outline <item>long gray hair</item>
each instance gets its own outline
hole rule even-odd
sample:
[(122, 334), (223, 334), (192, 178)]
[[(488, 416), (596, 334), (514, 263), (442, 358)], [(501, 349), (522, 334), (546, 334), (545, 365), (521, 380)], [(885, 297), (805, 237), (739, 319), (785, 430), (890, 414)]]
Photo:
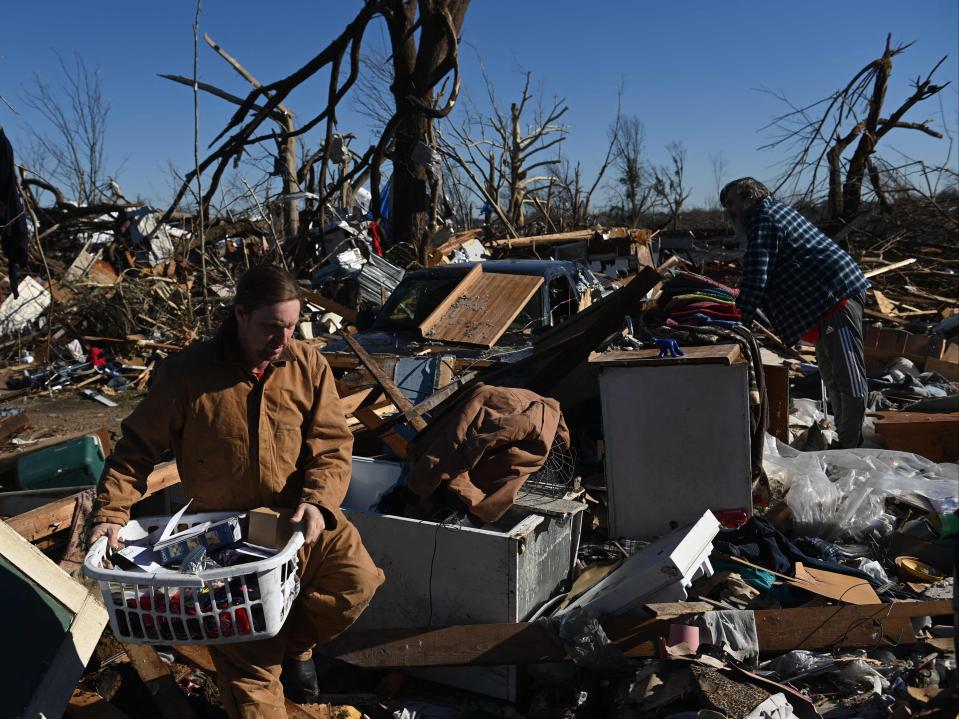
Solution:
[(767, 187), (752, 177), (746, 177), (729, 182), (722, 190), (720, 194), (720, 203), (726, 208), (738, 212), (750, 208), (760, 201), (772, 195)]

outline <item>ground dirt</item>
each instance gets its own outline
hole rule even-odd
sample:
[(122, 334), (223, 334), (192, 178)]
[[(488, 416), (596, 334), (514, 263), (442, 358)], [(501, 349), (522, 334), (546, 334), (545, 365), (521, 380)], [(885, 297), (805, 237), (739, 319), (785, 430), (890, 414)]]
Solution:
[[(139, 392), (127, 392), (110, 398), (117, 403), (118, 407), (109, 407), (71, 392), (48, 395), (35, 395), (8, 402), (4, 407), (22, 407), (28, 415), (28, 426), (17, 435), (20, 440), (40, 440), (106, 428), (110, 431), (111, 441), (114, 445), (120, 436), (120, 424), (145, 395)], [(7, 442), (0, 450), (6, 452), (29, 448), (29, 445), (17, 445)]]

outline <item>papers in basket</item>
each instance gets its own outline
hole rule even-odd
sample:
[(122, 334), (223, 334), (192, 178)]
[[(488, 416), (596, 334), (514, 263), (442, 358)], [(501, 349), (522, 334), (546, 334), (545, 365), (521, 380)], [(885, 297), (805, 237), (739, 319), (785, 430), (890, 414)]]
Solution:
[(210, 552), (232, 546), (242, 539), (240, 521), (244, 514), (238, 514), (216, 522), (207, 521), (177, 532), (179, 524), (190, 503), (189, 501), (182, 509), (171, 517), (156, 540), (151, 547), (148, 540), (129, 545), (113, 555), (120, 567), (152, 573), (171, 571), (167, 565), (178, 565), (186, 556), (199, 547), (204, 547)]

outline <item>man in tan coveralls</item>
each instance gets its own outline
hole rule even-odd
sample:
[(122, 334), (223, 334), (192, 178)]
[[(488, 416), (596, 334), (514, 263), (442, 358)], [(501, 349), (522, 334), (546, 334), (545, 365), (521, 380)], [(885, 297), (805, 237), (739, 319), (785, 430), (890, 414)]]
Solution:
[(248, 271), (238, 283), (234, 309), (213, 340), (196, 343), (164, 362), (148, 395), (122, 424), (123, 436), (108, 460), (107, 469), (99, 488), (90, 535), (91, 542), (106, 533), (116, 547), (120, 528), (128, 521), (130, 507), (145, 493), (146, 478), (165, 449), (173, 449), (184, 490), (193, 500), (191, 511), (247, 510), (261, 506), (296, 508), (292, 520), (303, 523), (306, 542), (301, 554), (301, 592), (283, 630), (273, 639), (211, 647), (223, 703), (230, 717), (285, 717), (284, 688), (290, 699), (304, 703), (317, 700), (318, 688), (311, 650), (344, 632), (361, 614), (385, 578), (369, 556), (356, 529), (339, 510), (351, 476), (352, 435), (346, 425), (330, 369), (318, 351), (291, 338), (300, 313), (300, 291), (291, 275), (279, 268), (263, 264)]

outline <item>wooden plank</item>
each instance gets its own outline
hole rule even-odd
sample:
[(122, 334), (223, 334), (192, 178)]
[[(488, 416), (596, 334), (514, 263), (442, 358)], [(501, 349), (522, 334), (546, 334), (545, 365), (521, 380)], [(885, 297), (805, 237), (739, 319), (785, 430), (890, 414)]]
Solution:
[(632, 229), (620, 227), (605, 230), (595, 231), (591, 229), (570, 231), (566, 232), (519, 238), (494, 240), (486, 243), (490, 248), (507, 249), (534, 248), (540, 246), (586, 241), (606, 242), (612, 240), (620, 240), (628, 238), (634, 241), (646, 241), (652, 238), (656, 233), (647, 229)]
[(887, 449), (915, 453), (937, 463), (959, 461), (959, 413), (931, 413), (900, 411), (879, 411), (874, 414), (878, 416), (875, 427), (877, 432), (885, 439)]
[(348, 322), (355, 324), (357, 319), (357, 311), (339, 303), (313, 291), (301, 288), (302, 295), (306, 301), (319, 307), (324, 310), (336, 313), (342, 317)]
[(424, 337), (431, 340), (491, 347), (496, 343), (539, 289), (544, 280), (541, 276), (492, 273), (483, 273), (466, 291), (453, 293), (454, 301), (442, 314), (432, 313), (420, 327)]
[[(71, 524), (78, 493), (53, 502), (10, 519), (7, 524), (31, 543), (49, 536), (61, 530), (69, 528)], [(175, 462), (171, 461), (156, 466), (147, 481), (147, 490), (143, 497), (149, 496), (180, 481)]]
[(378, 436), (383, 443), (399, 457), (405, 459), (408, 452), (408, 442), (383, 420), (376, 413), (372, 408), (358, 408), (352, 415), (368, 429)]
[(590, 364), (602, 366), (640, 366), (644, 367), (685, 364), (712, 364), (731, 365), (739, 361), (741, 354), (740, 346), (736, 344), (720, 344), (713, 345), (686, 347), (682, 348), (684, 355), (680, 357), (659, 357), (659, 349), (652, 349), (629, 351), (617, 351), (602, 353), (593, 353), (589, 359)]
[(959, 382), (959, 364), (944, 360), (933, 358), (927, 358), (923, 369), (928, 372), (935, 372), (941, 375), (947, 379), (954, 382)]
[(488, 241), (487, 245), (492, 248), (514, 249), (548, 245), (590, 240), (596, 233), (591, 229), (529, 237)]
[[(360, 631), (352, 630), (321, 648), (325, 655), (365, 668), (515, 664), (565, 661), (567, 657), (561, 644), (553, 634), (540, 625), (521, 623), (460, 625), (438, 628), (385, 629)], [(902, 602), (874, 605), (852, 605), (755, 611), (760, 650), (764, 652), (784, 652), (793, 649), (813, 649), (873, 647), (883, 642), (913, 643), (915, 639), (909, 617), (951, 614), (950, 600), (928, 602)], [(687, 620), (710, 609), (704, 602), (656, 605), (655, 616), (619, 617), (604, 620), (603, 625), (608, 637), (629, 658), (657, 656), (660, 636), (664, 636), (670, 622)]]
[[(365, 350), (352, 336), (344, 333), (342, 337), (358, 357), (362, 363), (373, 376), (383, 389), (397, 408), (402, 412), (413, 408), (412, 404)], [(426, 423), (421, 417), (415, 417), (409, 423), (416, 431), (420, 431), (426, 427)], [(354, 414), (359, 420), (364, 421), (361, 417)]]
[(0, 419), (0, 444), (4, 444), (26, 428), (29, 423), (29, 418), (26, 412), (21, 413)]
[(483, 272), (481, 263), (478, 263), (473, 266), (450, 293), (448, 296), (442, 300), (433, 311), (418, 327), (425, 338), (435, 324), (453, 304), (456, 300), (471, 288), (479, 278)]
[(783, 442), (789, 444), (789, 411), (790, 407), (789, 392), (789, 368), (783, 365), (776, 365), (764, 364), (763, 368), (769, 412), (769, 421), (768, 432)]
[(501, 623), (496, 624), (458, 625), (449, 627), (418, 629), (381, 629), (369, 631), (350, 631), (319, 649), (323, 654), (354, 665), (369, 668), (420, 666), (484, 666), (504, 664), (522, 664), (561, 661), (567, 657), (561, 642), (554, 634), (541, 625), (522, 623)]
[(455, 394), (476, 377), (476, 372), (469, 372), (447, 384), (410, 409), (395, 417), (391, 417), (385, 420), (386, 424), (391, 424), (395, 421), (408, 421), (421, 416), (435, 408), (448, 398)]
[(910, 258), (908, 259), (897, 262), (881, 267), (872, 269), (864, 272), (865, 277), (869, 278), (894, 270), (904, 267), (916, 262), (916, 258)]
[(376, 391), (375, 388), (369, 387), (348, 394), (339, 396), (344, 415), (350, 415), (363, 404), (370, 397), (372, 393)]
[(769, 610), (758, 610), (754, 612), (761, 651), (780, 653), (795, 649), (820, 650), (840, 648), (874, 647), (886, 642), (911, 644), (914, 640), (914, 631), (909, 618), (915, 616), (935, 616), (952, 614), (951, 602), (947, 600), (928, 602), (900, 602), (876, 605), (850, 605)]
[(191, 718), (196, 716), (185, 696), (170, 673), (168, 665), (159, 657), (153, 646), (145, 644), (122, 644), (133, 666), (153, 697), (155, 705), (165, 719)]
[[(23, 641), (13, 633), (22, 633), (25, 626), (28, 635), (40, 642), (16, 651), (41, 652), (43, 667), (39, 676), (7, 674), (6, 681), (28, 682), (32, 693), (26, 701), (26, 707), (21, 714), (22, 705), (15, 707), (19, 716), (61, 716), (108, 619), (106, 610), (94, 595), (60, 569), (48, 558), (4, 523), (0, 521), (0, 553), (6, 566), (3, 573), (7, 581), (13, 582), (6, 589), (13, 591), (16, 586), (18, 596), (11, 608), (19, 607), (19, 613), (6, 614), (0, 622), (6, 641)], [(36, 602), (24, 601), (24, 593)]]
[(872, 293), (874, 296), (880, 311), (883, 315), (894, 316), (897, 314), (895, 304), (890, 300), (880, 291), (876, 289), (871, 289)]
[(431, 251), (431, 257), (442, 257), (458, 249), (468, 242), (475, 239), (480, 239), (484, 234), (484, 229), (472, 229), (459, 232), (454, 234), (442, 244)]

